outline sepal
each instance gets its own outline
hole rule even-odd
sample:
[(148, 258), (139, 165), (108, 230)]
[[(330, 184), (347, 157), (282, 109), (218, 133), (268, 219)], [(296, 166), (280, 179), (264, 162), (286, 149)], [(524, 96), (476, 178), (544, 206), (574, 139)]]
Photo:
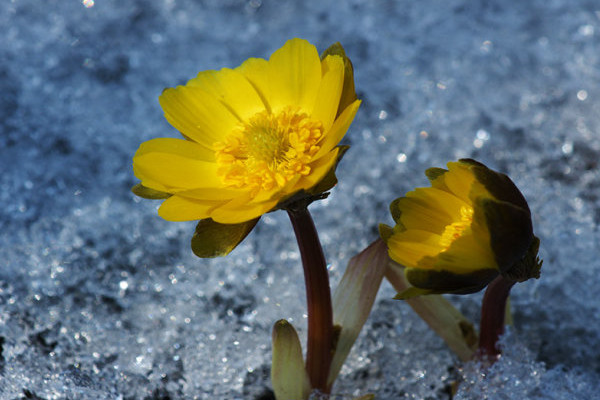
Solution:
[(504, 273), (502, 275), (509, 279), (520, 282), (522, 282), (532, 278), (538, 279), (540, 277), (541, 269), (543, 262), (538, 255), (540, 240), (535, 236), (534, 236), (530, 246), (524, 257), (513, 264), (514, 265)]
[(477, 201), (476, 214), (481, 210), (485, 218), (490, 237), (490, 244), (492, 249), (500, 272), (506, 272), (514, 263), (519, 261), (524, 256), (532, 241), (533, 237), (533, 228), (529, 211), (508, 202), (494, 200), (489, 198), (484, 198)]
[(498, 200), (510, 203), (524, 210), (530, 214), (530, 211), (526, 200), (520, 191), (508, 176), (502, 173), (497, 172), (490, 169), (483, 164), (471, 159), (459, 159), (460, 163), (469, 165), (471, 170), (477, 181), (483, 185), (488, 192)]
[(428, 178), (430, 182), (432, 182), (447, 172), (449, 172), (445, 169), (436, 167), (431, 167), (433, 168), (428, 168), (425, 172), (426, 177)]
[(428, 291), (428, 293), (418, 293), (421, 294), (439, 294), (443, 293), (456, 294), (468, 294), (477, 292), (482, 289), (498, 275), (497, 269), (482, 269), (463, 274), (445, 270), (437, 270), (413, 268), (406, 268), (405, 273), (407, 279), (413, 286)]
[(391, 227), (385, 224), (379, 224), (379, 234), (383, 241), (387, 243), (387, 240), (392, 236), (394, 232), (394, 228)]
[(225, 256), (231, 252), (250, 232), (258, 222), (259, 218), (237, 224), (224, 224), (218, 223), (209, 218), (200, 221), (197, 225), (191, 241), (191, 246), (195, 255), (201, 258), (211, 258)]
[(148, 199), (166, 199), (172, 196), (170, 193), (168, 193), (149, 188), (144, 186), (140, 183), (139, 183), (132, 187), (131, 191), (136, 195), (143, 198)]

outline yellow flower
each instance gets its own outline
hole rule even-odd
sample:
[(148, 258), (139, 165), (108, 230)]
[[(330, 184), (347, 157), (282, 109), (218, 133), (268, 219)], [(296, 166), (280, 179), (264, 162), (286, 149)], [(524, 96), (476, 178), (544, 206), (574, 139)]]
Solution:
[(537, 256), (537, 247), (534, 239), (530, 211), (526, 201), (512, 181), (505, 175), (491, 170), (482, 164), (470, 159), (464, 159), (448, 163), (448, 169), (432, 168), (425, 171), (432, 187), (418, 188), (395, 200), (389, 207), (397, 226), (393, 228), (382, 225), (380, 231), (387, 244), (390, 257), (405, 268), (406, 279), (414, 286), (406, 292), (399, 294), (401, 298), (433, 293), (470, 293), (479, 291), (498, 275), (502, 274), (514, 280), (525, 280), (539, 273), (539, 269), (522, 271), (531, 257), (524, 257), (533, 250)]
[(160, 138), (142, 143), (133, 159), (134, 174), (142, 181), (133, 191), (143, 197), (165, 199), (159, 209), (160, 216), (169, 221), (209, 220), (222, 224), (250, 224), (263, 214), (282, 206), (283, 202), (303, 196), (315, 196), (331, 188), (335, 183), (335, 166), (344, 149), (338, 145), (349, 127), (360, 104), (354, 91), (352, 66), (339, 43), (330, 47), (321, 59), (315, 47), (305, 40), (291, 39), (268, 59), (251, 58), (235, 69), (226, 68), (201, 72), (184, 86), (166, 89), (159, 99), (167, 120), (184, 135), (184, 139)]

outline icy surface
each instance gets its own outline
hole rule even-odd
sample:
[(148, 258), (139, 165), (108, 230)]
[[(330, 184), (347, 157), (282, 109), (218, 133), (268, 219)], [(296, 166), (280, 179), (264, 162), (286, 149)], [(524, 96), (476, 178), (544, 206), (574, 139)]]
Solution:
[[(459, 362), (406, 304), (391, 300), (393, 293), (387, 283), (336, 385), (338, 399), (374, 392), (379, 399), (447, 399), (458, 381), (458, 399), (590, 399), (598, 396), (600, 377), (600, 263), (598, 259), (600, 239), (600, 5), (596, 0), (384, 1), (166, 0), (162, 1), (72, 0), (15, 0), (0, 2), (0, 371), (0, 399), (269, 399), (270, 330), (276, 319), (288, 318), (305, 338), (304, 286), (297, 248), (284, 212), (268, 214), (236, 252), (223, 259), (201, 260), (192, 256), (189, 245), (194, 223), (167, 223), (156, 215), (157, 202), (136, 199), (128, 190), (135, 183), (130, 160), (140, 142), (154, 137), (178, 135), (164, 120), (157, 98), (163, 88), (180, 84), (204, 69), (234, 67), (250, 56), (266, 57), (291, 37), (304, 37), (323, 49), (336, 40), (342, 43), (355, 64), (357, 90), (364, 102), (345, 142), (353, 145), (337, 171), (340, 181), (329, 199), (311, 207), (324, 244), (333, 286), (339, 280), (348, 259), (375, 238), (377, 222), (389, 222), (387, 204), (416, 185), (426, 185), (423, 169), (470, 156), (509, 174), (528, 198), (545, 261), (541, 280), (517, 285), (513, 291), (514, 328), (504, 341), (505, 356), (489, 370)], [(450, 298), (466, 315), (477, 321), (480, 295)]]

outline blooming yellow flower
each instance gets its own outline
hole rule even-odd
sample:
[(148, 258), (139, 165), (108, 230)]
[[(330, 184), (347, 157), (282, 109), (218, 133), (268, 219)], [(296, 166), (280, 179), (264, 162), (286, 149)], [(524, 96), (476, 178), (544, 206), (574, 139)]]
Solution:
[(159, 215), (170, 221), (200, 220), (209, 219), (221, 224), (241, 224), (255, 219), (298, 194), (316, 195), (315, 190), (329, 190), (335, 182), (323, 186), (323, 180), (329, 181), (342, 151), (338, 145), (349, 127), (360, 104), (355, 95), (351, 65), (339, 45), (334, 45), (320, 58), (316, 48), (305, 40), (291, 39), (268, 59), (251, 58), (235, 69), (226, 68), (201, 72), (184, 86), (166, 89), (159, 99), (167, 120), (184, 135), (184, 139), (160, 138), (142, 143), (133, 159), (134, 174), (142, 181), (134, 192), (144, 197), (165, 199), (159, 209)]
[(405, 272), (406, 278), (414, 287), (399, 296), (405, 298), (420, 294), (439, 293), (470, 293), (480, 290), (501, 273), (515, 280), (523, 280), (530, 277), (521, 276), (524, 259), (534, 240), (530, 210), (523, 196), (511, 180), (505, 175), (491, 170), (482, 164), (470, 159), (463, 159), (456, 162), (447, 163), (448, 170), (437, 168), (427, 169), (426, 174), (431, 182), (431, 187), (418, 188), (391, 203), (390, 209), (397, 226), (393, 228), (381, 225), (381, 233), (388, 246), (389, 255), (396, 262), (406, 267)]

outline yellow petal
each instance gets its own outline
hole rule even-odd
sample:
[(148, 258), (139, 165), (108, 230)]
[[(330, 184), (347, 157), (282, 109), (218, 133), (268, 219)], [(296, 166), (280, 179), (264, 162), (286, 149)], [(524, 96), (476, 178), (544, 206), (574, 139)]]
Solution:
[(323, 124), (324, 131), (329, 130), (335, 118), (337, 111), (343, 87), (344, 79), (344, 63), (342, 58), (338, 56), (328, 56), (322, 61), (323, 75), (316, 101), (312, 114), (313, 118), (320, 120)]
[(169, 221), (187, 221), (204, 219), (209, 217), (209, 212), (215, 207), (223, 203), (223, 201), (202, 201), (185, 198), (180, 196), (174, 195), (163, 202), (158, 211), (159, 216)]
[(232, 131), (239, 121), (218, 99), (209, 93), (197, 87), (177, 86), (179, 87), (166, 89), (158, 99), (163, 109), (168, 122), (187, 137), (210, 150), (214, 142), (221, 140)]
[[(251, 203), (244, 205), (229, 203), (219, 207), (211, 211), (210, 216), (214, 221), (225, 224), (231, 224), (245, 222), (256, 218), (273, 209), (277, 203), (276, 201), (269, 201), (271, 202), (255, 203)], [(236, 202), (235, 198), (232, 202)]]
[(228, 200), (232, 199), (236, 197), (243, 196), (246, 192), (243, 190), (232, 189), (226, 188), (216, 188), (213, 187), (209, 188), (199, 188), (183, 190), (174, 192), (177, 194), (191, 199), (204, 200)]
[(265, 105), (256, 90), (243, 74), (235, 70), (224, 68), (219, 71), (210, 70), (200, 72), (197, 77), (188, 82), (186, 86), (198, 87), (214, 96), (227, 106), (239, 119), (244, 120), (265, 109)]
[(404, 241), (400, 240), (394, 235), (388, 239), (388, 246), (390, 257), (395, 261), (407, 267), (416, 267), (421, 259), (425, 257), (433, 257), (439, 253), (439, 246), (418, 242)]
[(267, 110), (271, 111), (271, 107), (268, 101), (270, 97), (269, 80), (269, 65), (267, 60), (260, 58), (250, 58), (243, 63), (238, 67), (235, 70), (241, 73), (247, 79), (257, 92), (261, 98)]
[[(137, 177), (142, 180), (143, 185), (154, 189), (171, 193), (186, 189), (205, 188), (217, 188), (222, 186), (221, 180), (217, 175), (217, 164), (187, 157), (185, 154), (173, 154), (162, 152), (148, 152), (134, 158), (134, 172)], [(157, 182), (161, 187), (156, 186)]]
[(447, 164), (449, 173), (445, 173), (442, 177), (447, 187), (458, 197), (470, 204), (472, 204), (469, 196), (473, 183), (475, 179), (473, 174), (468, 167), (463, 164), (456, 162), (451, 162)]
[(416, 242), (439, 248), (439, 241), (441, 237), (440, 235), (427, 230), (413, 229), (408, 229), (394, 234), (395, 242)]
[(437, 207), (431, 207), (425, 202), (405, 197), (397, 200), (396, 204), (402, 212), (400, 221), (406, 229), (420, 229), (439, 234), (444, 231), (445, 226), (451, 223), (451, 218), (446, 211)]
[(468, 235), (457, 239), (452, 245), (448, 251), (439, 254), (438, 258), (435, 263), (435, 269), (452, 271), (458, 273), (464, 273), (487, 269), (496, 269), (498, 268), (492, 252), (481, 248), (473, 239), (472, 235)]
[(354, 73), (352, 63), (350, 59), (347, 56), (342, 45), (338, 42), (333, 44), (322, 53), (321, 58), (324, 59), (329, 55), (336, 55), (342, 57), (344, 64), (344, 80), (342, 93), (340, 99), (337, 115), (341, 114), (341, 112), (357, 99), (354, 82)]
[(460, 219), (460, 208), (466, 204), (455, 196), (447, 192), (433, 188), (418, 188), (413, 191), (409, 192), (406, 197), (398, 200), (398, 207), (401, 211), (401, 223), (408, 229), (421, 229), (440, 234), (444, 231), (445, 226)]
[(187, 140), (171, 138), (156, 138), (142, 143), (134, 156), (134, 164), (136, 158), (145, 154), (157, 152), (180, 155), (188, 158), (211, 162), (215, 162), (214, 152), (207, 149), (193, 142)]
[(321, 147), (314, 157), (314, 159), (318, 159), (331, 151), (334, 147), (338, 145), (348, 130), (352, 122), (361, 103), (361, 100), (356, 100), (343, 111), (335, 121), (329, 130), (325, 134), (323, 139), (319, 144)]
[(294, 188), (293, 192), (304, 189), (306, 190), (311, 188), (320, 182), (335, 165), (337, 160), (339, 149), (335, 148), (325, 156), (310, 164), (311, 170), (309, 174), (300, 178)]
[(287, 106), (299, 106), (306, 112), (312, 112), (321, 82), (321, 62), (315, 46), (303, 39), (291, 39), (285, 43), (283, 47), (274, 52), (269, 59), (269, 78), (270, 96), (269, 101), (274, 113), (278, 112)]

